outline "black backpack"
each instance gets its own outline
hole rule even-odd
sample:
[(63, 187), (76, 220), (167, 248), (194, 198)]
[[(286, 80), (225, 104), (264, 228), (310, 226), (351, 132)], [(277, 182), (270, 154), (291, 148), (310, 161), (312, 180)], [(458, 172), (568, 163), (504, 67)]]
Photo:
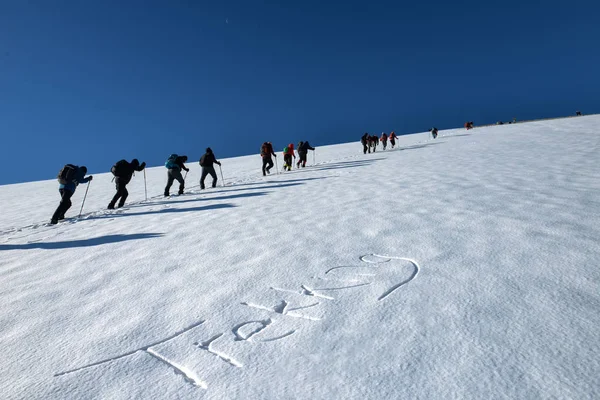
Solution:
[(57, 176), (58, 182), (63, 185), (67, 185), (67, 184), (75, 182), (77, 179), (77, 174), (78, 166), (71, 164), (66, 164), (59, 172)]
[(112, 166), (111, 171), (115, 177), (120, 177), (126, 173), (125, 169), (129, 163), (125, 160), (124, 159), (117, 162), (117, 163)]

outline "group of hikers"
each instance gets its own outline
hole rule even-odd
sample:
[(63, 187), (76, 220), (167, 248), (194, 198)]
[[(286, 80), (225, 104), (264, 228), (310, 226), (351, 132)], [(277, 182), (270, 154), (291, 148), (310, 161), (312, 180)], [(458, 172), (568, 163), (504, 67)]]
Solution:
[(370, 135), (369, 133), (365, 133), (361, 138), (361, 143), (363, 146), (363, 154), (371, 153), (371, 149), (374, 153), (378, 145), (381, 143), (384, 151), (385, 149), (386, 151), (388, 139), (390, 142), (392, 150), (395, 147), (396, 143), (397, 136), (393, 130), (388, 136), (384, 131), (379, 138), (377, 135)]
[[(271, 142), (264, 142), (260, 148), (260, 152), (262, 159), (262, 171), (263, 177), (270, 173), (270, 171), (274, 164), (273, 157), (278, 157), (275, 153)], [(297, 168), (304, 167), (306, 166), (308, 150), (314, 151), (316, 149), (311, 146), (308, 141), (300, 141), (297, 146), (298, 160), (296, 163)], [(291, 143), (284, 147), (283, 152), (284, 162), (283, 171), (291, 171), (292, 169), (293, 162), (292, 158), (296, 158), (294, 151), (294, 144)]]
[[(51, 219), (50, 224), (54, 225), (65, 218), (65, 214), (72, 205), (71, 199), (78, 185), (90, 182), (94, 176), (87, 176), (87, 167), (67, 164), (58, 172), (59, 190), (61, 200)], [(123, 207), (128, 196), (127, 185), (131, 180), (135, 172), (145, 171), (146, 162), (140, 163), (138, 159), (134, 159), (130, 162), (122, 159), (112, 166), (111, 170), (116, 188), (116, 193), (106, 208), (110, 210)], [(170, 188), (176, 180), (179, 184), (178, 195), (184, 194), (185, 184), (185, 179), (189, 170), (185, 165), (188, 159), (186, 155), (171, 154), (165, 163), (167, 170), (167, 183), (164, 190), (164, 197), (170, 196)], [(221, 164), (216, 158), (210, 146), (201, 157), (199, 163), (202, 168), (200, 183), (200, 188), (205, 190), (205, 180), (209, 174), (212, 178), (212, 188), (216, 187), (218, 179), (214, 166), (216, 163), (220, 168)], [(264, 142), (261, 147), (262, 167), (263, 176), (269, 173), (273, 165), (272, 157), (276, 157), (271, 142)], [(316, 150), (306, 141), (300, 141), (297, 150), (298, 155), (297, 168), (306, 166), (308, 150)], [(296, 159), (293, 142), (283, 149), (284, 161), (284, 170), (292, 171), (292, 158)], [(184, 177), (182, 171), (187, 171)]]

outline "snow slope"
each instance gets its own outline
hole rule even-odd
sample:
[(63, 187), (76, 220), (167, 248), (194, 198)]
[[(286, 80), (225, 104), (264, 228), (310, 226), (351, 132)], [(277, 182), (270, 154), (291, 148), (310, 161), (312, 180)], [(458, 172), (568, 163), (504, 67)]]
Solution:
[[(164, 199), (161, 195), (166, 178), (164, 167), (147, 170), (149, 201), (145, 202), (142, 174), (138, 174), (130, 185), (129, 207), (111, 212), (104, 210), (114, 191), (110, 174), (95, 174), (81, 220), (73, 219), (52, 227), (45, 226), (59, 200), (55, 181), (0, 186), (0, 296), (2, 304), (0, 335), (2, 350), (0, 397), (10, 399), (371, 399), (530, 398), (591, 399), (600, 397), (600, 203), (599, 116), (463, 130), (441, 131), (437, 140), (428, 140), (428, 133), (399, 137), (400, 149), (363, 155), (359, 142), (317, 148), (317, 165), (279, 175), (261, 176), (259, 155), (222, 160), (227, 186), (199, 192), (199, 165), (190, 162), (189, 195)], [(77, 215), (86, 186), (80, 185), (68, 216)]]

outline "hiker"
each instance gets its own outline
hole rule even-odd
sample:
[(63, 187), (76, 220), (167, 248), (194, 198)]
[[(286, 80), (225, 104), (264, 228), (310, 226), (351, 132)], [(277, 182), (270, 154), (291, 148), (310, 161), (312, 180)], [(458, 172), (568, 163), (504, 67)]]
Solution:
[(379, 141), (379, 139), (377, 135), (371, 135), (373, 136), (369, 136), (369, 145), (370, 149), (371, 147), (373, 148), (373, 152), (375, 152)]
[(214, 168), (213, 164), (217, 164), (221, 167), (221, 163), (218, 161), (216, 159), (211, 148), (206, 148), (206, 152), (200, 159), (199, 163), (202, 168), (202, 172), (200, 181), (200, 185), (201, 189), (205, 189), (204, 179), (210, 174), (213, 179), (212, 184), (212, 188), (216, 187), (217, 179), (217, 175)]
[(380, 139), (383, 146), (383, 150), (386, 150), (388, 137), (386, 133), (384, 132), (383, 131)]
[(271, 142), (264, 142), (261, 147), (262, 167), (262, 172), (265, 177), (267, 173), (270, 174), (270, 170), (273, 166), (272, 156), (276, 157)]
[(370, 137), (368, 133), (365, 133), (361, 138), (361, 142), (363, 146), (363, 153), (366, 154), (367, 152), (367, 150), (370, 154), (369, 137)]
[(582, 113), (580, 111), (576, 111), (576, 116), (582, 116)]
[(283, 170), (285, 171), (287, 167), (288, 172), (292, 170), (292, 155), (295, 160), (296, 157), (294, 153), (294, 147), (293, 142), (289, 144), (284, 148), (283, 152), (284, 158), (284, 166)]
[(116, 204), (119, 199), (118, 208), (123, 207), (124, 204), (128, 196), (128, 192), (126, 186), (130, 181), (135, 171), (143, 171), (147, 163), (143, 162), (141, 165), (137, 159), (133, 159), (130, 163), (123, 159), (117, 162), (111, 169), (111, 171), (115, 177), (114, 179), (117, 192), (107, 207), (109, 209), (114, 209)]
[(397, 136), (394, 131), (392, 131), (389, 136), (389, 138), (392, 150), (395, 146), (395, 142), (397, 138)]
[(65, 214), (72, 205), (71, 199), (78, 185), (81, 184), (90, 182), (93, 178), (91, 175), (86, 178), (87, 168), (84, 166), (79, 167), (71, 164), (67, 164), (62, 168), (57, 177), (59, 182), (59, 192), (61, 196), (61, 200), (51, 219), (50, 224), (57, 224), (59, 220), (63, 220), (65, 218)]
[(433, 139), (436, 139), (438, 135), (438, 129), (435, 127), (434, 127), (430, 129), (430, 131), (433, 137)]
[(313, 150), (314, 152), (315, 148), (311, 147), (308, 141), (300, 141), (298, 145), (298, 150), (299, 159), (297, 163), (297, 168), (300, 168), (300, 166), (305, 167), (307, 160), (307, 154), (308, 150)]
[(170, 189), (175, 179), (179, 182), (179, 189), (178, 194), (182, 195), (184, 191), (184, 179), (181, 174), (181, 170), (184, 170), (189, 173), (189, 169), (185, 167), (184, 163), (187, 162), (188, 156), (179, 156), (176, 154), (171, 154), (167, 161), (166, 160), (165, 166), (168, 170), (168, 179), (167, 184), (164, 191), (164, 196), (167, 197), (169, 196)]

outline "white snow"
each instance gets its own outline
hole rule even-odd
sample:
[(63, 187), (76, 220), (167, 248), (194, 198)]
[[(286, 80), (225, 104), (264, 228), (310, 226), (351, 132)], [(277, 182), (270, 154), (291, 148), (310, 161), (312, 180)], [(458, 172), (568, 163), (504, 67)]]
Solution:
[[(165, 199), (161, 196), (166, 179), (165, 167), (147, 169), (149, 201), (144, 202), (143, 174), (138, 173), (129, 186), (128, 207), (112, 212), (104, 210), (114, 192), (110, 174), (94, 174), (81, 218), (46, 227), (59, 199), (55, 180), (0, 187), (0, 294), (1, 302), (0, 341), (2, 350), (0, 397), (10, 399), (475, 399), (530, 398), (589, 399), (600, 398), (600, 146), (600, 116), (585, 117), (443, 132), (434, 141), (425, 133), (399, 137), (399, 148), (363, 155), (360, 142), (316, 148), (317, 164), (303, 169), (262, 178), (259, 155), (221, 160), (227, 186), (200, 192), (198, 162), (190, 162), (189, 195)], [(77, 216), (86, 187), (80, 184), (67, 217)]]

